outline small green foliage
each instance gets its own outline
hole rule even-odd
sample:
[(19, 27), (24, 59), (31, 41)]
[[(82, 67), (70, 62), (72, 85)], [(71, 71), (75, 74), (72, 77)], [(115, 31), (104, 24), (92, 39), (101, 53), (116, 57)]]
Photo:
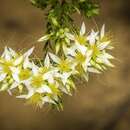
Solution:
[(92, 0), (31, 0), (31, 3), (35, 6), (43, 10), (47, 9), (46, 17), (47, 23), (46, 27), (47, 29), (46, 34), (48, 35), (49, 33), (50, 37), (45, 41), (44, 45), (44, 49), (48, 50), (48, 48), (51, 48), (56, 54), (60, 52), (60, 50), (62, 47), (63, 43), (68, 44), (69, 40), (65, 37), (64, 38), (64, 33), (67, 31), (78, 33), (78, 29), (74, 23), (74, 21), (72, 17), (72, 15), (76, 13), (81, 14), (83, 14), (85, 17), (90, 18), (98, 14), (99, 10), (97, 2), (92, 2)]
[(89, 18), (93, 16), (98, 15), (99, 11), (99, 5), (96, 3), (94, 3), (90, 0), (80, 0), (79, 4), (79, 8), (84, 14), (86, 16)]

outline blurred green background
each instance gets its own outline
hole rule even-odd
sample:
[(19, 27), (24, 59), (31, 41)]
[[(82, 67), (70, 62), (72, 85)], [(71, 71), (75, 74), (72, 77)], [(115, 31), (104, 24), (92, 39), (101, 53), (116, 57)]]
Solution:
[[(91, 75), (88, 84), (84, 81), (76, 83), (78, 88), (72, 97), (68, 96), (65, 96), (64, 101), (64, 111), (59, 112), (56, 110), (51, 110), (47, 108), (39, 109), (35, 109), (34, 107), (25, 105), (24, 102), (19, 100), (14, 97), (10, 97), (7, 93), (0, 93), (0, 130), (130, 130), (130, 8), (130, 0), (101, 0), (101, 5), (100, 3), (101, 9), (100, 16), (96, 17), (95, 20), (99, 27), (104, 23), (106, 24), (107, 30), (109, 30), (113, 36), (113, 43), (115, 47), (113, 54), (117, 59), (113, 63), (117, 66), (113, 69), (110, 69), (106, 72), (100, 75)], [(38, 9), (30, 5), (29, 0), (0, 0), (0, 52), (2, 53), (3, 49), (5, 45), (9, 46), (17, 50), (23, 49), (27, 49), (34, 45), (36, 46), (35, 55), (42, 57), (42, 44), (39, 44), (35, 41), (42, 36), (45, 31), (44, 13)], [(93, 20), (86, 20), (86, 23), (88, 30), (95, 25)], [(77, 15), (74, 15), (75, 19), (79, 19)], [(76, 21), (80, 26), (81, 23), (82, 22)]]

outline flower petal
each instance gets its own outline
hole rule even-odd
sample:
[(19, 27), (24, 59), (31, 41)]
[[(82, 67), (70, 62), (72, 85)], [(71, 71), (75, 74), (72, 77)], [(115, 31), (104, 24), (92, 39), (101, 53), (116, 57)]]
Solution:
[(98, 46), (98, 47), (100, 50), (104, 50), (106, 47), (107, 49), (107, 47), (110, 43), (110, 41), (108, 41), (106, 42), (100, 43)]
[(39, 67), (33, 63), (32, 64), (32, 71), (34, 75), (37, 75), (39, 72)]
[(19, 83), (20, 83), (20, 81), (19, 77), (17, 73), (13, 73), (12, 75), (14, 80)]
[(86, 31), (85, 23), (83, 22), (81, 27), (80, 34), (80, 35), (84, 35)]
[(89, 40), (90, 45), (94, 45), (98, 36), (98, 33), (100, 32), (95, 32), (93, 29), (90, 34), (87, 38), (88, 42)]
[(36, 92), (41, 93), (52, 93), (51, 89), (46, 85), (43, 85), (43, 86), (37, 89)]
[(105, 33), (105, 24), (102, 25), (104, 26), (102, 26), (100, 35), (101, 39), (104, 37)]
[(51, 66), (50, 65), (50, 59), (48, 55), (49, 54), (47, 54), (44, 61), (44, 65), (47, 67)]
[(14, 88), (18, 87), (19, 84), (16, 82), (15, 82), (10, 86), (9, 90), (16, 89)]
[(34, 49), (34, 47), (33, 47), (30, 49), (26, 52), (25, 52), (23, 56), (25, 57), (29, 57), (32, 53)]
[(92, 67), (88, 67), (88, 72), (100, 74), (98, 73), (102, 73), (100, 71)]
[(24, 60), (23, 67), (24, 69), (28, 68), (32, 68), (32, 63), (30, 62), (28, 57), (27, 56)]
[(21, 96), (16, 96), (16, 98), (18, 98), (27, 99), (27, 95), (19, 95)]
[(0, 75), (0, 82), (4, 80), (5, 79), (7, 74), (5, 73), (1, 74)]
[(23, 56), (18, 57), (13, 63), (15, 67), (16, 66), (22, 63), (23, 59)]
[(44, 102), (49, 103), (56, 104), (50, 97), (46, 96), (42, 98), (43, 104)]
[(70, 33), (66, 33), (66, 35), (70, 40), (74, 41), (75, 39), (74, 35)]
[(38, 38), (38, 42), (40, 42), (47, 41), (50, 37), (50, 35), (46, 35), (44, 36), (39, 39)]
[(59, 64), (61, 60), (60, 59), (60, 58), (55, 55), (51, 53), (49, 53), (50, 58), (54, 61), (54, 62)]
[(77, 49), (77, 50), (83, 54), (84, 56), (87, 50), (87, 47), (83, 45), (77, 44), (76, 43)]
[(11, 60), (12, 57), (10, 52), (9, 51), (8, 47), (6, 45), (3, 53), (1, 57), (5, 59), (6, 60)]
[(9, 51), (12, 56), (15, 57), (18, 55), (12, 48), (8, 48)]

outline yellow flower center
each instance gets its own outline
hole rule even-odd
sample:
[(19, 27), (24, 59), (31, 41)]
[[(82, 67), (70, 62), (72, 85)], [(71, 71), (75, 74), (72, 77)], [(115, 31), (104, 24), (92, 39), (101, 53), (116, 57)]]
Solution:
[(4, 65), (8, 66), (12, 66), (13, 64), (13, 62), (11, 61), (6, 61), (5, 60)]
[(65, 71), (66, 72), (70, 71), (70, 67), (71, 63), (67, 60), (62, 60), (58, 66), (59, 67), (61, 71)]
[(33, 75), (32, 82), (32, 86), (36, 88), (38, 88), (42, 86), (45, 82), (42, 76), (43, 75), (38, 74), (40, 75), (34, 76)]
[(39, 72), (42, 74), (46, 74), (44, 73), (48, 72), (49, 69), (46, 67), (41, 67), (39, 70)]
[(84, 62), (86, 59), (86, 58), (81, 52), (77, 52), (76, 57), (76, 61), (80, 62)]
[(8, 73), (6, 74), (11, 74), (11, 72), (10, 67), (14, 65), (13, 64), (12, 61), (4, 61), (3, 65), (2, 63), (3, 68), (3, 72)]
[(77, 40), (79, 44), (83, 45), (86, 44), (86, 40), (87, 41), (85, 36), (77, 36), (76, 39)]
[(100, 54), (100, 51), (96, 45), (92, 45), (94, 46), (91, 46), (92, 51), (93, 49), (93, 55), (92, 53), (93, 57), (95, 57)]
[(8, 74), (11, 74), (11, 71), (9, 67), (7, 66), (3, 66), (3, 71)]
[(24, 80), (28, 79), (31, 75), (31, 71), (28, 69), (24, 69), (26, 70), (21, 70), (19, 74), (19, 76), (20, 80)]
[(31, 96), (28, 102), (29, 103), (34, 105), (41, 106), (42, 104), (42, 94), (36, 93), (32, 96)]
[(60, 91), (59, 90), (56, 86), (55, 84), (49, 84), (49, 86), (51, 89), (53, 93), (60, 95)]

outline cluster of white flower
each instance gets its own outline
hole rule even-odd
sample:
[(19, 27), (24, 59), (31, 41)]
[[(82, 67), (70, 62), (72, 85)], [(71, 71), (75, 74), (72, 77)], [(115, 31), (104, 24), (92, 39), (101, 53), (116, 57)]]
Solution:
[[(52, 53), (48, 52), (44, 60), (44, 63), (40, 63), (36, 64), (30, 57), (34, 49), (34, 48), (29, 49), (26, 53), (22, 54), (17, 53), (13, 50), (11, 48), (5, 47), (4, 53), (2, 55), (0, 59), (0, 91), (8, 91), (10, 95), (15, 94), (17, 98), (21, 98), (25, 99), (30, 103), (35, 104), (41, 107), (46, 103), (58, 106), (58, 107), (62, 108), (62, 96), (65, 92), (65, 94), (71, 95), (73, 89), (75, 89), (75, 85), (73, 80), (73, 76), (83, 76), (88, 81), (88, 74), (92, 72), (97, 73), (101, 72), (107, 68), (107, 66), (114, 67), (109, 60), (114, 57), (107, 53), (107, 49), (113, 49), (110, 45), (111, 41), (105, 36), (104, 24), (100, 32), (95, 32), (93, 29), (90, 34), (86, 34), (86, 28), (83, 22), (79, 35), (75, 35), (67, 32), (65, 35), (69, 39), (70, 43), (69, 45), (62, 44), (64, 54), (60, 57)], [(45, 36), (42, 38), (41, 39), (45, 39)]]
[(105, 25), (103, 25), (100, 32), (99, 31), (95, 32), (93, 29), (90, 33), (86, 34), (86, 28), (84, 22), (81, 27), (80, 32), (78, 35), (74, 35), (70, 33), (65, 34), (67, 35), (67, 36), (71, 41), (71, 42), (70, 46), (63, 45), (63, 49), (66, 56), (66, 57), (71, 58), (71, 61), (76, 65), (76, 69), (80, 76), (84, 76), (85, 79), (88, 80), (88, 74), (92, 72), (93, 73), (100, 73), (105, 70), (108, 68), (106, 67), (114, 67), (114, 66), (110, 61), (110, 59), (114, 59), (115, 58), (106, 51), (114, 48), (109, 44), (111, 44), (111, 40), (105, 35)]
[[(7, 91), (11, 95), (17, 93), (16, 97), (25, 99), (30, 103), (37, 105), (41, 107), (46, 103), (53, 104), (57, 106), (62, 108), (61, 99), (62, 93), (71, 94), (71, 88), (74, 88), (74, 84), (72, 80), (69, 78), (71, 74), (72, 64), (71, 67), (66, 65), (70, 65), (68, 60), (63, 62), (67, 63), (68, 64), (64, 65), (62, 61), (54, 55), (50, 53), (46, 56), (45, 60), (43, 65), (36, 65), (32, 59), (28, 57), (32, 54), (34, 48), (32, 48), (22, 55), (17, 53), (13, 50), (11, 48), (5, 47), (4, 53), (2, 55), (0, 59), (0, 91)], [(56, 65), (54, 66), (52, 65), (51, 60), (49, 57), (49, 54), (51, 58), (55, 59)]]

